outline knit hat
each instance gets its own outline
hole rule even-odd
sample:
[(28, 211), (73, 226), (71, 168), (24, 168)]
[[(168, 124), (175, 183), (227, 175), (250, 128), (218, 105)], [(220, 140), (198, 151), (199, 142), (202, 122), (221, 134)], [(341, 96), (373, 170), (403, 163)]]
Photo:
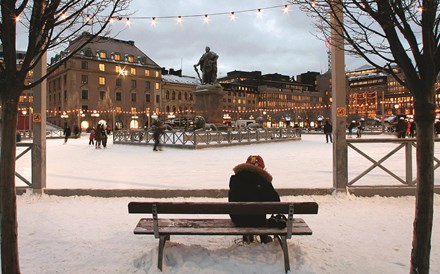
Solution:
[(263, 169), (265, 168), (265, 164), (263, 158), (261, 156), (257, 155), (250, 155), (247, 159), (246, 164), (249, 164), (257, 166)]

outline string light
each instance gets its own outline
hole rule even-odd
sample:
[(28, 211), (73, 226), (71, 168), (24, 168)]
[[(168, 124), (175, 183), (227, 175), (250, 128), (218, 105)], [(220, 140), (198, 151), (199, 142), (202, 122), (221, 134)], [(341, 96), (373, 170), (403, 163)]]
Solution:
[(178, 24), (182, 24), (183, 20), (182, 16), (178, 16), (177, 19), (176, 18)]
[(153, 17), (151, 19), (151, 26), (155, 27), (157, 23), (156, 19), (157, 18)]
[[(184, 18), (191, 18), (198, 17), (203, 18), (203, 22), (207, 24), (210, 20), (210, 17), (215, 16), (225, 15), (229, 15), (230, 21), (235, 21), (237, 13), (243, 13), (256, 12), (257, 16), (260, 17), (263, 15), (263, 11), (265, 10), (282, 8), (284, 13), (289, 13), (289, 6), (294, 4), (283, 4), (285, 5), (280, 5), (261, 8), (255, 9), (241, 10), (237, 11), (225, 12), (212, 13), (208, 14), (207, 13), (203, 14), (182, 15), (176, 16), (145, 16), (133, 17), (127, 18), (127, 20), (132, 19), (130, 20), (143, 19), (149, 19), (155, 21), (160, 18), (161, 19), (170, 19), (174, 18), (179, 24), (183, 23)], [(115, 17), (121, 21), (122, 17)], [(151, 25), (155, 25), (152, 22)]]
[(207, 14), (204, 16), (204, 21), (203, 19), (204, 23), (207, 23), (205, 24), (209, 23), (209, 18)]

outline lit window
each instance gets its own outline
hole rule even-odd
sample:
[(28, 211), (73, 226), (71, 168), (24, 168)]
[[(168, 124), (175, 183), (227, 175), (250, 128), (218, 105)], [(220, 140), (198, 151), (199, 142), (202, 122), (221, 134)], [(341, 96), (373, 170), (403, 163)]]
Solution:
[(121, 55), (119, 53), (115, 53), (114, 56), (114, 60), (116, 61), (120, 61), (121, 59)]
[(106, 59), (107, 57), (107, 53), (104, 51), (100, 51), (99, 53), (99, 57), (102, 59)]
[(132, 75), (136, 75), (136, 68), (130, 68), (130, 74)]
[(159, 83), (155, 83), (155, 89), (158, 90), (160, 89), (160, 84)]
[(147, 68), (145, 71), (145, 76), (149, 77), (150, 76), (150, 72)]
[(134, 56), (130, 55), (129, 55), (125, 58), (127, 58), (127, 62), (132, 63), (134, 62)]
[(106, 83), (105, 78), (105, 77), (99, 77), (99, 85), (105, 85), (105, 81)]
[(120, 106), (116, 106), (115, 108), (115, 112), (120, 113), (122, 112), (122, 108)]
[(118, 73), (120, 73), (121, 69), (121, 66), (117, 65), (115, 68), (115, 72)]
[(159, 71), (155, 71), (155, 77), (159, 78), (160, 76), (160, 72)]
[(105, 64), (99, 64), (99, 70), (101, 71), (105, 71)]

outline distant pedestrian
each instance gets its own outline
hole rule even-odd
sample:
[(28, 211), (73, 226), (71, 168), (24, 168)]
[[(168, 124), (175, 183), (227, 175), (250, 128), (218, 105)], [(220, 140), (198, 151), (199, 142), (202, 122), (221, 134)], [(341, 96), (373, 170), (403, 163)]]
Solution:
[(352, 132), (353, 130), (356, 126), (356, 122), (355, 120), (351, 120), (353, 121), (349, 124), (348, 129), (348, 138), (352, 138)]
[(361, 138), (362, 136), (362, 131), (363, 129), (362, 122), (358, 122), (356, 126), (357, 126), (357, 138)]
[(65, 141), (64, 143), (67, 143), (68, 138), (71, 136), (71, 130), (69, 126), (67, 125), (66, 124), (64, 131), (65, 139), (64, 137)]
[(405, 122), (404, 117), (400, 117), (398, 122), (396, 126), (396, 130), (398, 135), (398, 138), (405, 138), (406, 134), (407, 127), (407, 123)]
[(325, 121), (324, 127), (323, 128), (326, 139), (326, 143), (328, 143), (330, 138), (330, 140), (331, 144), (332, 142), (332, 125), (328, 122), (330, 121)]
[(155, 126), (153, 134), (154, 144), (153, 151), (156, 151), (161, 150), (160, 142), (160, 138), (164, 131), (164, 126), (162, 122), (158, 121)]
[(95, 131), (92, 127), (89, 137), (89, 145), (94, 145), (95, 133)]
[(107, 130), (103, 128), (102, 133), (102, 144), (105, 149), (107, 145), (108, 134), (107, 136)]
[(80, 131), (79, 132), (79, 128), (76, 124), (74, 128), (74, 133), (75, 137), (78, 137), (78, 135)]
[(416, 125), (414, 120), (410, 120), (411, 124), (410, 129), (410, 137), (413, 138), (415, 137), (416, 129)]
[(101, 124), (98, 124), (95, 132), (95, 141), (96, 141), (95, 145), (95, 149), (99, 149), (101, 148), (102, 134), (103, 129)]

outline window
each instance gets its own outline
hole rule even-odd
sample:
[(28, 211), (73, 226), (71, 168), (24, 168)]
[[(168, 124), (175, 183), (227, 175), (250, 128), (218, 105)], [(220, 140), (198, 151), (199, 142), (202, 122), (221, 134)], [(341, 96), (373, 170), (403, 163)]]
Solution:
[(81, 99), (86, 100), (88, 100), (88, 90), (82, 90), (81, 97)]
[(136, 80), (131, 80), (131, 88), (136, 88)]
[(119, 74), (121, 71), (121, 66), (117, 65), (116, 64), (115, 71), (115, 72)]
[(122, 79), (120, 78), (116, 78), (116, 85), (117, 87), (121, 87), (122, 85)]
[(150, 70), (146, 69), (145, 71), (145, 75), (146, 77), (150, 77)]
[(99, 64), (99, 71), (105, 71), (105, 64), (101, 64), (103, 63)]
[(88, 82), (88, 75), (81, 75), (81, 83), (83, 84), (87, 84)]
[(145, 102), (151, 102), (151, 98), (150, 94), (146, 94), (145, 97)]
[(127, 55), (126, 58), (127, 62), (132, 63), (134, 62), (134, 56), (132, 55)]
[(131, 95), (131, 100), (132, 102), (136, 102), (136, 92), (132, 92)]
[(155, 71), (155, 77), (158, 78), (160, 77), (160, 75), (159, 71)]
[(103, 76), (99, 77), (99, 85), (105, 85), (106, 84), (105, 77), (101, 77)]
[(120, 106), (116, 106), (115, 108), (115, 112), (120, 113), (122, 112), (122, 108)]
[(105, 51), (100, 51), (99, 53), (99, 57), (102, 59), (107, 59), (107, 52)]
[(122, 101), (122, 93), (120, 92), (116, 92), (116, 101)]
[(81, 109), (82, 109), (83, 112), (87, 112), (88, 110), (88, 105), (82, 105)]
[(160, 103), (160, 95), (156, 95), (156, 103)]
[(81, 64), (81, 69), (88, 69), (88, 62), (86, 61), (82, 61)]
[(176, 92), (174, 91), (172, 91), (172, 100), (175, 100), (176, 98)]
[(169, 90), (167, 90), (165, 95), (165, 99), (169, 100), (170, 98), (170, 94)]
[(160, 83), (155, 83), (155, 89), (158, 90), (160, 89)]
[(115, 61), (120, 61), (121, 60), (121, 56), (120, 53), (114, 53), (113, 57)]
[(136, 75), (136, 68), (130, 68), (130, 74), (132, 75)]
[(136, 107), (131, 107), (131, 112), (132, 114), (136, 114), (137, 112), (137, 111)]
[(181, 100), (182, 99), (182, 95), (180, 91), (178, 94), (178, 100)]
[(101, 90), (99, 94), (100, 101), (101, 99), (102, 101), (105, 97), (105, 93), (107, 92)]
[(151, 82), (149, 81), (147, 81), (145, 82), (146, 86), (146, 90), (150, 90), (151, 88)]

